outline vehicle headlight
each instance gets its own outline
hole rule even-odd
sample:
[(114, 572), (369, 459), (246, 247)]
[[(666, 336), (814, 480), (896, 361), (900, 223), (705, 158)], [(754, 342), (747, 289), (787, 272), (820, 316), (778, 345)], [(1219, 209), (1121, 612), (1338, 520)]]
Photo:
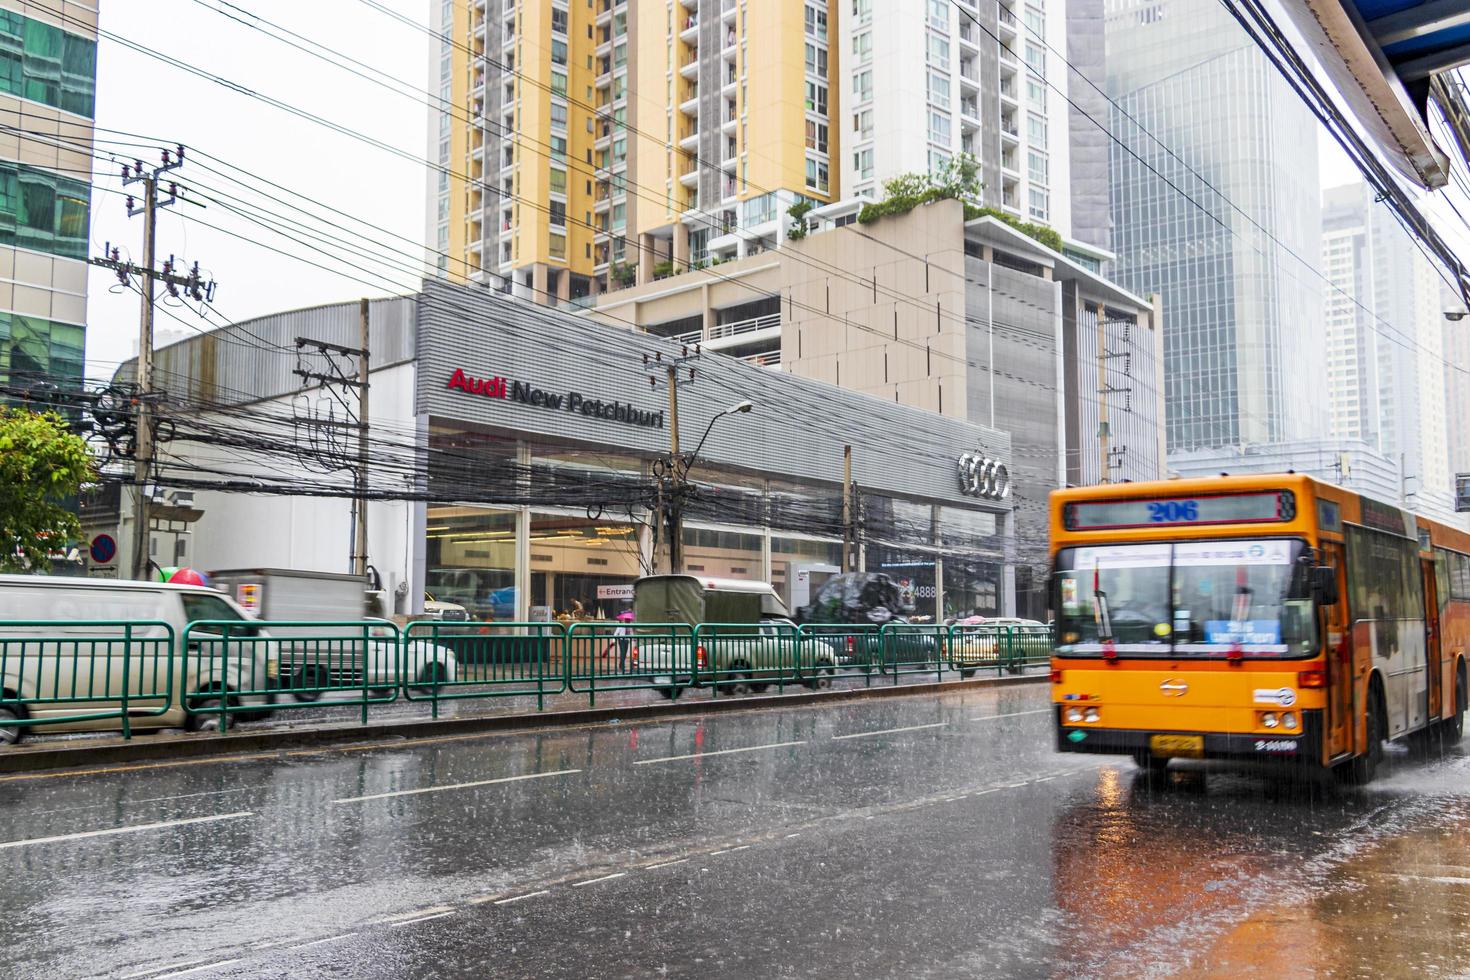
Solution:
[(1287, 712), (1283, 714), (1281, 719), (1283, 727), (1289, 730), (1296, 730), (1298, 722), (1296, 715), (1292, 712)]
[(1071, 723), (1079, 723), (1083, 721), (1083, 713), (1082, 709), (1075, 707), (1067, 709), (1066, 716), (1066, 720)]
[(1266, 712), (1261, 715), (1261, 723), (1263, 727), (1270, 728), (1274, 728), (1278, 726), (1279, 720), (1276, 714), (1272, 712)]
[(1100, 718), (1100, 714), (1097, 708), (1087, 708), (1084, 713), (1084, 720), (1087, 722), (1097, 722)]

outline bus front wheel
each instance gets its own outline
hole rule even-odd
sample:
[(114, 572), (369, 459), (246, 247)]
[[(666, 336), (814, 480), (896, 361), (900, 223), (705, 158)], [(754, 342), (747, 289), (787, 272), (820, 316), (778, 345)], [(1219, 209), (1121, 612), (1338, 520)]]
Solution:
[(1359, 785), (1367, 784), (1375, 778), (1383, 753), (1383, 742), (1386, 732), (1386, 711), (1382, 689), (1376, 682), (1370, 687), (1369, 704), (1366, 722), (1367, 744), (1364, 753), (1348, 762), (1346, 772), (1350, 781)]

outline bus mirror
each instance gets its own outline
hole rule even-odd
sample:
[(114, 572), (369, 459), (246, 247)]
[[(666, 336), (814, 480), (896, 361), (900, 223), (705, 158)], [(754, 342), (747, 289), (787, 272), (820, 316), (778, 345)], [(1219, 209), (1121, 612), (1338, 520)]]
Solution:
[(1312, 588), (1319, 604), (1329, 606), (1337, 604), (1339, 598), (1337, 577), (1335, 568), (1331, 566), (1315, 566), (1312, 570)]

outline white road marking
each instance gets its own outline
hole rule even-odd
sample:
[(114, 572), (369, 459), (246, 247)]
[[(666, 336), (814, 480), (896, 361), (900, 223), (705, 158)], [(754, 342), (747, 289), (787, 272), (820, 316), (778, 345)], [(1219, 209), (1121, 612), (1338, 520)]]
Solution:
[(138, 978), (149, 977), (162, 971), (176, 970), (180, 968), (207, 963), (207, 960), (196, 959), (188, 961), (182, 961), (169, 964), (151, 967), (143, 971), (125, 976), (122, 980), (138, 980)]
[(729, 852), (729, 849), (723, 849), (710, 852), (708, 856), (718, 856)]
[(331, 937), (315, 940), (300, 944), (287, 947), (290, 950), (303, 949), (326, 944), (340, 941), (357, 935), (356, 931)]
[(221, 968), (241, 962), (241, 957), (215, 962), (193, 967), (175, 972), (155, 975), (151, 980), (167, 980), (167, 978), (181, 977), (207, 970)]
[(795, 833), (787, 834), (784, 839), (790, 839), (795, 838), (801, 836), (800, 832)]
[(653, 870), (687, 862), (689, 858), (682, 858), (648, 866), (645, 870)]
[(391, 923), (390, 927), (396, 928), (431, 920), (438, 919), (454, 915), (456, 910), (451, 910), (421, 917)]
[(582, 887), (619, 878), (626, 876), (627, 872), (619, 872), (592, 879), (573, 883), (571, 887)]
[(901, 727), (875, 731), (832, 736), (831, 740), (853, 739), (928, 729), (948, 726), (949, 722), (936, 723)]
[(384, 793), (332, 800), (333, 804), (342, 804), (454, 790), (519, 781), (537, 779), (555, 776), (562, 776), (580, 773), (581, 769), (567, 769), (456, 784)]
[(725, 755), (757, 751), (797, 745), (806, 744), (806, 739), (741, 748), (721, 750), (635, 761), (633, 765), (644, 765)]
[(984, 721), (1040, 714), (1045, 714), (1054, 712), (1052, 708), (1040, 709), (986, 716), (976, 716), (969, 719), (972, 721)]
[(549, 890), (541, 890), (521, 895), (494, 901), (494, 905), (503, 905), (518, 902), (523, 900), (548, 894)]
[(203, 823), (237, 819), (254, 816), (254, 812), (238, 812), (234, 813), (169, 821), (125, 826), (93, 831), (47, 837), (4, 842), (0, 842), (0, 849), (4, 849), (121, 834), (141, 832)]
[(428, 907), (373, 920), (373, 924), (390, 924), (450, 912), (454, 910), (453, 906), (442, 905), (435, 907)]

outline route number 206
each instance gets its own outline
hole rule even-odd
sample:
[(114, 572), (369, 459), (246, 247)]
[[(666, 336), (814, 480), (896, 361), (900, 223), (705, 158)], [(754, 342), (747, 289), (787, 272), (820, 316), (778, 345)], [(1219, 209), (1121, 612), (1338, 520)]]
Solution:
[(1193, 500), (1150, 502), (1148, 503), (1150, 521), (1156, 523), (1194, 521), (1198, 519), (1198, 502)]

